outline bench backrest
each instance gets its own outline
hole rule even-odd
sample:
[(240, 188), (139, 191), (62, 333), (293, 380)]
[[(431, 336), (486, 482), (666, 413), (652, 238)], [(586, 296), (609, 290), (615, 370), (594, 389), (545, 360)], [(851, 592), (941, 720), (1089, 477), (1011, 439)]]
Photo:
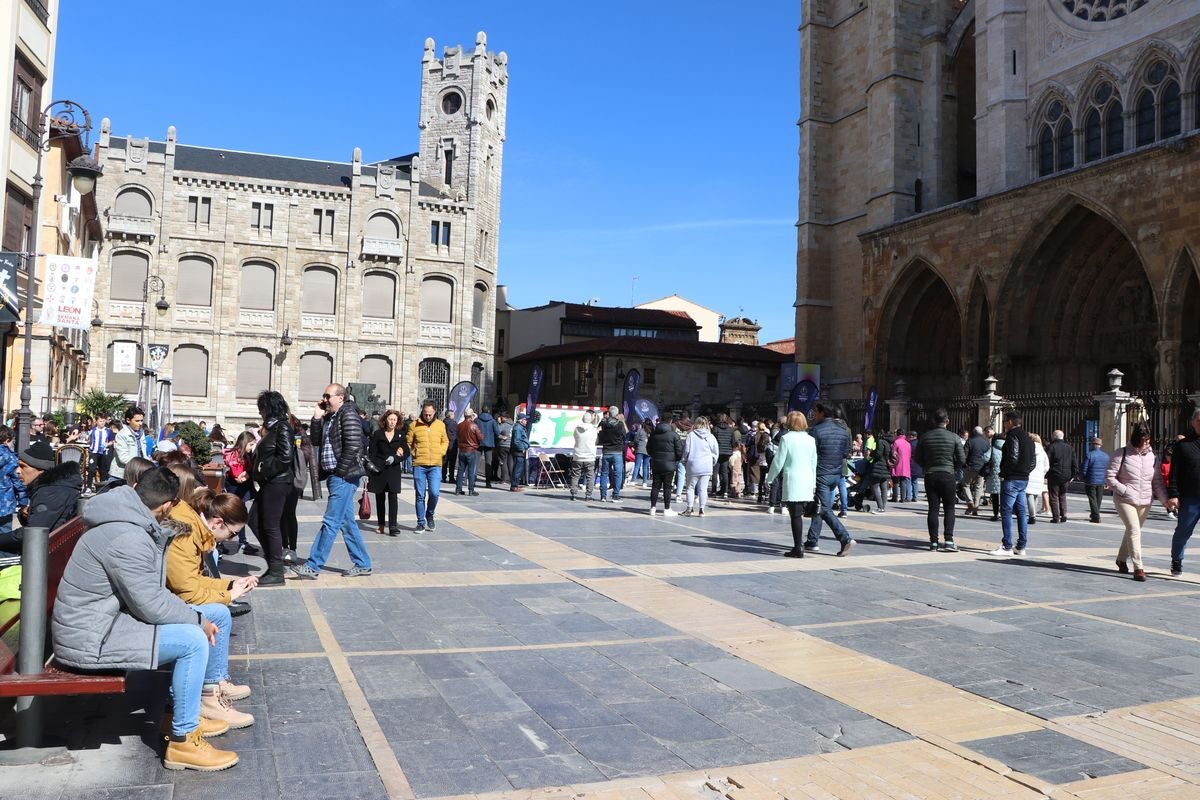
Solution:
[[(50, 533), (49, 540), (47, 611), (47, 621), (51, 618), (58, 587), (74, 549), (80, 538), (87, 529), (81, 517), (77, 516)], [(19, 613), (6, 620), (0, 620), (0, 674), (7, 674), (13, 672), (15, 668), (17, 641), (9, 633), (14, 632), (20, 617)]]

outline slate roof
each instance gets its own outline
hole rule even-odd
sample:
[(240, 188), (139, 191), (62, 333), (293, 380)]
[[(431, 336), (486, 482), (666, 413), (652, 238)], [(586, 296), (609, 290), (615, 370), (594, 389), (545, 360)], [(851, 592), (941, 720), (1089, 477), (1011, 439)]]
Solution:
[(698, 330), (698, 326), (686, 312), (624, 307), (608, 307), (569, 303), (565, 303), (563, 320), (578, 322), (590, 322), (635, 327), (671, 328), (693, 331)]
[(777, 364), (790, 361), (791, 357), (759, 346), (626, 336), (600, 338), (543, 347), (509, 359), (510, 363), (554, 359), (582, 355), (616, 354), (650, 356), (665, 358), (693, 359), (713, 362)]
[[(186, 145), (176, 145), (175, 167), (179, 170), (259, 179), (287, 183), (303, 183), (334, 186), (349, 186), (352, 165), (348, 162), (336, 162)], [(412, 155), (379, 163), (395, 165), (402, 174), (408, 175)], [(110, 147), (123, 150), (127, 144), (125, 137), (111, 137)], [(150, 141), (149, 148), (152, 153), (165, 153), (165, 142)], [(363, 165), (363, 175), (376, 175), (378, 165)]]

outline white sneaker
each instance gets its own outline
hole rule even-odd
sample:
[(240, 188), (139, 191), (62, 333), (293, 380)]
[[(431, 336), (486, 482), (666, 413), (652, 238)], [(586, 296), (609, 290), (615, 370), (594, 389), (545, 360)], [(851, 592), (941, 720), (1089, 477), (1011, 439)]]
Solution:
[(650, 515), (655, 515), (659, 513), (657, 507), (652, 507), (648, 510)]
[(1026, 556), (1026, 548), (1016, 548), (1011, 552), (1015, 556)]
[(986, 555), (1000, 557), (1009, 557), (1013, 555), (1013, 550), (1001, 547), (988, 552)]
[(647, 489), (645, 488), (650, 488), (648, 484), (644, 482), (640, 483), (640, 488)]
[(679, 514), (674, 509), (667, 508), (662, 511), (663, 516), (676, 516)]
[(768, 506), (766, 510), (767, 510), (767, 513), (772, 514), (776, 513), (776, 509), (772, 506)]

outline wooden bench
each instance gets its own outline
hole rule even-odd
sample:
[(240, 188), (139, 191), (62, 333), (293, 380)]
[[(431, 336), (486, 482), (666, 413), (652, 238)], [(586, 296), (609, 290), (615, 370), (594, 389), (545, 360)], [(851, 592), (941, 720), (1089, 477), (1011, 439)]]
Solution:
[[(20, 620), (20, 612), (11, 618), (0, 621), (0, 698), (93, 694), (115, 694), (125, 692), (125, 674), (77, 673), (55, 665), (52, 657), (47, 660), (41, 673), (35, 674), (16, 674), (17, 654), (18, 645), (13, 635)], [(50, 533), (46, 606), (47, 626), (52, 616), (58, 587), (73, 551), (86, 528), (81, 517), (76, 517)]]

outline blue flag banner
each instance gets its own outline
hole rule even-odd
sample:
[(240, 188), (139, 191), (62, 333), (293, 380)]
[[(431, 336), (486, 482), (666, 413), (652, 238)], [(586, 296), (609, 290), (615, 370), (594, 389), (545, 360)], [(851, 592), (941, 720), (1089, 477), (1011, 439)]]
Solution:
[(864, 430), (871, 431), (874, 425), (876, 409), (878, 404), (878, 393), (875, 386), (871, 386), (868, 395), (866, 409), (864, 415)]
[[(659, 412), (656, 405), (648, 399), (638, 399), (633, 406), (633, 411), (635, 416), (643, 420), (653, 421), (659, 419)], [(632, 422), (633, 418), (631, 415), (626, 421)]]
[(635, 404), (637, 401), (642, 379), (640, 371), (636, 369), (630, 369), (626, 375), (623, 386), (622, 407), (622, 411), (627, 422), (631, 419)]
[(815, 383), (806, 379), (796, 383), (790, 394), (787, 409), (789, 411), (800, 411), (807, 415), (818, 399), (819, 389)]
[(536, 407), (540, 392), (544, 376), (544, 372), (543, 367), (539, 364), (535, 364), (532, 369), (527, 393), (525, 413), (531, 417)]
[(479, 389), (470, 381), (461, 381), (451, 389), (446, 409), (453, 414), (453, 419), (456, 423), (462, 421), (466, 411)]

